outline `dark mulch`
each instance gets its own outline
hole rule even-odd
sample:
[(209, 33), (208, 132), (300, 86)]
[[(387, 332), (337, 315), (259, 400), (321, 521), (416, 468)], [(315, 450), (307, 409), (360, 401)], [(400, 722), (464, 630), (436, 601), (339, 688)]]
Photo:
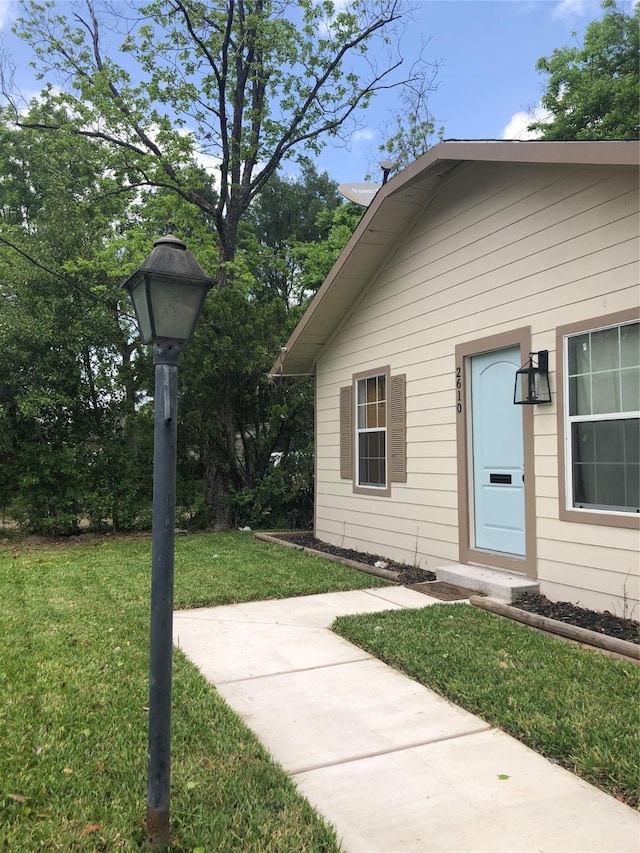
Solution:
[[(589, 610), (567, 602), (553, 602), (542, 595), (527, 595), (513, 604), (520, 609), (610, 636), (640, 644), (640, 625), (637, 621), (619, 616), (607, 611), (602, 612)], [(294, 533), (281, 537), (297, 545), (332, 555), (361, 562), (372, 566), (379, 561), (386, 563), (385, 568), (398, 573), (400, 583), (404, 585), (418, 584), (422, 582), (436, 580), (436, 575), (432, 572), (398, 563), (383, 557), (331, 545), (305, 533)]]
[(436, 580), (436, 575), (432, 572), (398, 563), (387, 558), (363, 552), (337, 547), (322, 541), (309, 534), (301, 533), (288, 534), (282, 538), (297, 545), (332, 555), (360, 562), (373, 567), (377, 561), (385, 563), (385, 569), (398, 573), (400, 583), (404, 585)]
[(563, 622), (638, 644), (640, 644), (640, 625), (637, 621), (618, 616), (608, 611), (592, 611), (567, 602), (554, 602), (542, 595), (526, 595), (513, 604), (517, 608)]

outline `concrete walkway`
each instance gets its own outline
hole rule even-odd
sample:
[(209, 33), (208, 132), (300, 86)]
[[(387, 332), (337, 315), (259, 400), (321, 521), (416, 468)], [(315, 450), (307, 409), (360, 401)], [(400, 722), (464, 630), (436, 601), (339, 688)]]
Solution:
[(585, 853), (637, 853), (640, 849), (640, 815), (509, 737), (328, 631), (337, 615), (427, 606), (436, 600), (400, 586), (186, 611), (174, 615), (174, 641), (197, 666), (291, 776), (302, 793), (335, 827), (347, 853), (416, 853), (462, 851), (467, 853), (531, 851)]

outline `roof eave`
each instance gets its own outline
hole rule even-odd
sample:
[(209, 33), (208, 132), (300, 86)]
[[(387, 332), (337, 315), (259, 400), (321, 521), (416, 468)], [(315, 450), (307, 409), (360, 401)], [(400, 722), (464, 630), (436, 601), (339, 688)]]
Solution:
[[(316, 362), (324, 347), (329, 336), (325, 334), (314, 336), (311, 332), (320, 309), (366, 234), (384, 215), (382, 208), (391, 204), (393, 199), (399, 200), (406, 199), (417, 184), (427, 185), (430, 178), (441, 177), (460, 162), (500, 162), (547, 165), (640, 166), (640, 146), (632, 141), (521, 141), (479, 140), (471, 141), (449, 140), (435, 146), (382, 186), (364, 213), (357, 227), (271, 368), (270, 376), (303, 376), (314, 375)], [(396, 237), (406, 226), (406, 221), (385, 222), (385, 232), (388, 237)], [(369, 280), (366, 275), (361, 282), (351, 287), (351, 303)], [(429, 200), (429, 192), (423, 189), (421, 200), (422, 209)], [(310, 339), (303, 344), (302, 340), (307, 334)]]

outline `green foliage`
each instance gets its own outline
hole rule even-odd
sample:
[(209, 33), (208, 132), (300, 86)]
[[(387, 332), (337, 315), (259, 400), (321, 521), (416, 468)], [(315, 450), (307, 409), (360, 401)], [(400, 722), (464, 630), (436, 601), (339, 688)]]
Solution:
[(235, 524), (240, 527), (248, 525), (253, 529), (310, 529), (313, 524), (314, 490), (314, 469), (313, 444), (305, 450), (286, 454), (274, 453), (267, 470), (253, 488), (246, 487), (238, 491), (233, 497)]
[[(640, 669), (631, 663), (610, 660), (602, 654), (557, 641), (517, 623), (466, 605), (434, 605), (427, 608), (338, 618), (333, 630), (444, 696), (514, 736), (532, 748), (635, 807), (640, 789), (640, 768), (636, 759), (640, 751), (640, 730), (637, 724), (637, 699), (640, 689)], [(607, 721), (595, 726), (594, 721)]]
[(617, 5), (616, 0), (605, 0), (602, 4), (604, 12), (602, 19), (588, 24), (581, 46), (557, 48), (550, 57), (539, 59), (537, 69), (548, 76), (547, 89), (541, 100), (543, 107), (551, 113), (552, 119), (550, 123), (542, 121), (534, 122), (529, 128), (540, 130), (544, 140), (639, 139), (640, 128), (640, 6), (636, 5), (628, 12)]
[[(94, 526), (131, 527), (148, 502), (150, 490), (150, 444), (139, 439), (148, 426), (135, 410), (139, 390), (129, 318), (119, 311), (121, 271), (120, 245), (113, 228), (130, 203), (127, 194), (113, 194), (113, 180), (100, 145), (88, 139), (74, 139), (74, 156), (70, 156), (70, 139), (41, 131), (12, 129), (0, 119), (2, 207), (0, 222), (0, 334), (0, 444), (7, 460), (0, 475), (5, 512), (33, 532), (57, 534), (75, 533), (82, 518)], [(45, 108), (38, 105), (29, 115), (34, 121), (43, 119)]]
[[(256, 478), (266, 473), (271, 453), (292, 441), (274, 418), (292, 426), (307, 398), (268, 386), (265, 375), (308, 298), (335, 257), (333, 246), (321, 246), (333, 223), (321, 224), (320, 208), (336, 209), (335, 187), (308, 166), (309, 154), (317, 153), (331, 137), (350, 135), (357, 113), (368, 106), (378, 90), (406, 84), (424, 89), (426, 65), (420, 57), (402, 80), (396, 30), (405, 12), (399, 0), (356, 0), (346, 9), (332, 3), (300, 0), (288, 5), (266, 0), (168, 3), (162, 0), (135, 6), (121, 49), (103, 44), (103, 29), (119, 30), (119, 10), (110, 3), (92, 4), (72, 15), (63, 4), (26, 0), (16, 30), (36, 52), (38, 70), (49, 86), (42, 116), (23, 116), (12, 93), (8, 93), (16, 126), (49, 133), (71, 152), (71, 141), (99, 140), (105, 167), (97, 171), (104, 201), (130, 193), (131, 205), (126, 215), (118, 215), (122, 269), (140, 255), (140, 236), (161, 211), (189, 237), (190, 248), (218, 282), (195, 341), (184, 354), (185, 375), (180, 404), (188, 434), (180, 474), (205, 480), (204, 503), (196, 513), (220, 528), (232, 521), (231, 492), (256, 488)], [(303, 164), (301, 185), (276, 178), (277, 169), (288, 159)], [(216, 185), (197, 164), (203, 153), (216, 162)], [(121, 362), (129, 370), (128, 389), (137, 392), (132, 351)], [(62, 253), (76, 273), (88, 267), (79, 264), (74, 251)], [(116, 242), (107, 240), (106, 266)], [(63, 89), (58, 95), (51, 85), (62, 77)], [(95, 246), (92, 259), (104, 258)], [(362, 62), (366, 53), (377, 62)]]
[(318, 224), (323, 231), (320, 239), (307, 242), (297, 241), (291, 247), (293, 260), (299, 272), (297, 279), (297, 293), (300, 304), (305, 305), (322, 284), (342, 250), (350, 238), (362, 216), (363, 208), (353, 203), (349, 202), (319, 213)]
[[(300, 179), (286, 181), (275, 175), (251, 210), (241, 232), (240, 247), (233, 264), (232, 285), (210, 292), (194, 340), (181, 356), (181, 442), (192, 451), (188, 456), (180, 453), (179, 472), (183, 481), (189, 478), (206, 482), (205, 493), (191, 523), (216, 524), (215, 508), (221, 496), (212, 492), (223, 478), (227, 485), (229, 518), (234, 526), (307, 526), (312, 515), (310, 449), (313, 439), (313, 398), (310, 383), (291, 378), (270, 379), (267, 374), (281, 346), (286, 342), (306, 302), (322, 281), (310, 260), (314, 252), (324, 260), (323, 278), (351, 232), (350, 224), (340, 223), (340, 237), (335, 235), (333, 221), (347, 205), (340, 205), (335, 184), (307, 164)], [(273, 466), (273, 458), (282, 458), (282, 466)]]
[(394, 174), (405, 168), (421, 156), (430, 148), (444, 138), (444, 127), (436, 128), (436, 121), (428, 108), (428, 91), (407, 90), (400, 95), (401, 107), (394, 115), (390, 126), (385, 130), (385, 140), (379, 147), (379, 151), (394, 163), (390, 173)]

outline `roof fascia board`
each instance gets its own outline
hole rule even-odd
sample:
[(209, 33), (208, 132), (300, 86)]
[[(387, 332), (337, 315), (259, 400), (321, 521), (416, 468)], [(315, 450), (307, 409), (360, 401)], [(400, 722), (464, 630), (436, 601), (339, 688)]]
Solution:
[[(400, 191), (410, 188), (418, 178), (423, 182), (431, 171), (441, 164), (441, 158), (431, 157), (432, 162), (424, 164), (419, 173), (414, 174), (413, 167), (436, 149), (432, 149), (421, 158), (390, 181), (379, 190), (369, 206), (364, 212), (352, 235), (340, 254), (329, 273), (274, 363), (269, 375), (291, 375), (284, 370), (288, 354), (306, 329), (322, 302), (332, 289), (334, 281), (338, 278), (343, 268), (369, 227), (375, 221), (377, 214), (387, 197), (398, 195)], [(456, 165), (457, 161), (446, 158), (442, 162), (442, 173)], [(295, 374), (298, 375), (312, 375), (315, 366), (311, 364), (308, 374)], [(397, 181), (400, 177), (405, 178), (401, 182)], [(389, 254), (396, 250), (392, 247)]]

